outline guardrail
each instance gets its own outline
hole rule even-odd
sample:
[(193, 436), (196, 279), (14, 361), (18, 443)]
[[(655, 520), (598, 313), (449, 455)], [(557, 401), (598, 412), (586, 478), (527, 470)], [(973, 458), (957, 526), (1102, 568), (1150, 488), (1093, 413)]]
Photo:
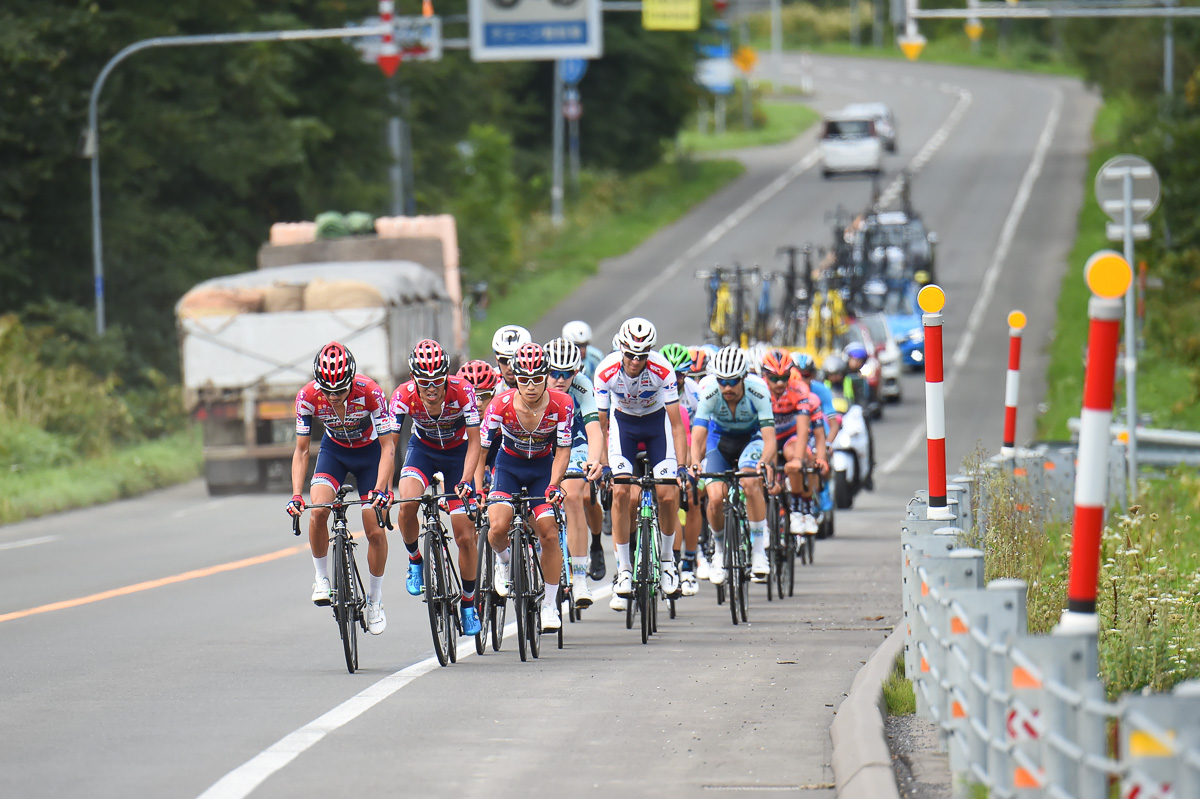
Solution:
[[(1145, 428), (1138, 426), (1136, 430), (1138, 457), (1139, 464), (1163, 467), (1172, 467), (1182, 464), (1193, 467), (1200, 466), (1200, 432)], [(1127, 439), (1127, 426), (1114, 424), (1110, 428), (1110, 433), (1114, 441), (1121, 442)], [(1080, 424), (1079, 418), (1070, 418), (1068, 422), (1068, 429), (1073, 434), (1079, 434)]]
[[(1121, 799), (1200, 799), (1200, 680), (1181, 683), (1170, 693), (1155, 695), (1129, 694), (1109, 703), (1098, 675), (1098, 642), (1095, 630), (1077, 631), (1062, 623), (1049, 635), (1030, 635), (1026, 622), (1026, 582), (1000, 578), (984, 585), (985, 553), (962, 546), (964, 539), (987, 529), (988, 509), (978, 475), (955, 475), (946, 487), (952, 520), (929, 520), (926, 498), (921, 491), (908, 503), (901, 534), (905, 674), (914, 684), (918, 713), (937, 725), (955, 780), (955, 795), (962, 795), (968, 783), (983, 784), (993, 799), (1020, 797), (1103, 799), (1118, 785)], [(989, 460), (983, 469), (1007, 469), (1052, 513), (1068, 514), (1072, 505), (1076, 454), (1069, 444), (1047, 444)], [(1109, 478), (1110, 498), (1119, 501), (1124, 490), (1123, 459), (1112, 457)]]

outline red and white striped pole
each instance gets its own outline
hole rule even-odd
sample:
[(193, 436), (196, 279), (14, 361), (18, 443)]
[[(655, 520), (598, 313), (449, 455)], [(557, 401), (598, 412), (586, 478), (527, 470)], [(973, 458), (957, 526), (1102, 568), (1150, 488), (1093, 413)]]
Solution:
[(948, 507), (947, 495), (945, 433), (945, 410), (943, 372), (942, 310), (945, 304), (945, 293), (938, 285), (930, 284), (921, 289), (918, 295), (918, 303), (923, 311), (924, 341), (924, 360), (926, 391), (927, 458), (928, 474), (928, 498), (927, 519), (952, 521), (955, 517)]
[(1086, 371), (1079, 438), (1078, 461), (1075, 484), (1072, 546), (1069, 575), (1068, 606), (1062, 617), (1062, 626), (1083, 632), (1097, 630), (1096, 601), (1103, 518), (1107, 502), (1107, 481), (1116, 361), (1119, 349), (1121, 320), (1124, 314), (1123, 298), (1132, 280), (1132, 271), (1127, 261), (1115, 251), (1100, 251), (1090, 257), (1085, 267), (1085, 278), (1093, 296), (1088, 303), (1089, 329)]
[(382, 37), (380, 54), (377, 59), (377, 63), (386, 77), (391, 77), (396, 71), (400, 63), (400, 56), (394, 40), (392, 27), (394, 7), (394, 0), (380, 0), (379, 7), (380, 24), (387, 26), (387, 30)]
[(1008, 366), (1005, 387), (1005, 413), (1003, 439), (1000, 452), (1002, 456), (1011, 457), (1015, 452), (1016, 423), (1020, 376), (1020, 361), (1023, 330), (1026, 324), (1026, 315), (1017, 309), (1008, 314), (1009, 341)]

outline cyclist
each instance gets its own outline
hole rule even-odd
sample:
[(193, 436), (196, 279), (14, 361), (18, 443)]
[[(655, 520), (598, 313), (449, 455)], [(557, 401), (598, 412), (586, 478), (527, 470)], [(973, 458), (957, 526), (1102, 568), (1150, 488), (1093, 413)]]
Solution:
[[(647, 452), (647, 466), (657, 478), (672, 477), (682, 482), (688, 477), (687, 467), (678, 462), (677, 457), (688, 458), (675, 375), (670, 363), (654, 349), (657, 335), (655, 327), (647, 319), (636, 317), (623, 322), (614, 342), (619, 350), (607, 356), (597, 368), (595, 388), (601, 426), (607, 440), (609, 462), (615, 475), (632, 476), (639, 445), (644, 445)], [(629, 541), (638, 486), (624, 484), (613, 487), (612, 530), (618, 565), (610, 608), (624, 612), (632, 590), (632, 566)], [(660, 586), (665, 595), (674, 596), (679, 590), (679, 573), (673, 558), (674, 533), (666, 534), (660, 520), (677, 518), (679, 501), (677, 488), (667, 485), (658, 485), (662, 568)]]
[[(474, 488), (471, 482), (480, 458), (479, 411), (473, 386), (464, 379), (449, 376), (449, 359), (441, 345), (429, 338), (417, 343), (409, 359), (411, 379), (397, 387), (390, 399), (393, 431), (401, 430), (406, 417), (412, 417), (412, 428), (396, 494), (403, 499), (417, 498), (429, 488), (435, 473), (442, 473), (444, 486), (452, 486), (459, 499), (448, 503), (451, 528), (458, 548), (462, 593), (460, 610), (463, 633), (472, 636), (480, 630), (480, 624), (474, 605), (478, 555), (474, 528), (463, 504), (473, 499)], [(409, 559), (406, 587), (409, 595), (420, 596), (423, 589), (423, 565), (419, 545), (418, 502), (407, 502), (400, 505), (397, 521)]]
[[(390, 487), (395, 448), (385, 395), (379, 385), (367, 375), (357, 375), (354, 357), (346, 347), (335, 341), (324, 346), (313, 358), (313, 380), (300, 389), (296, 398), (296, 441), (291, 470), (293, 495), (285, 510), (296, 517), (306, 508), (300, 492), (308, 471), (313, 416), (320, 421), (324, 431), (310, 488), (311, 504), (331, 503), (348, 473), (354, 474), (361, 499), (371, 499), (372, 505), (363, 507), (362, 516), (368, 543), (369, 586), (366, 613), (369, 632), (378, 635), (386, 629), (387, 622), (382, 606), (382, 586), (387, 557), (387, 538), (377, 522), (374, 507), (388, 508), (392, 498)], [(328, 573), (328, 508), (313, 509), (309, 527), (309, 540), (315, 572), (312, 600), (318, 606), (330, 605), (331, 586)]]
[(776, 349), (768, 352), (763, 361), (763, 375), (768, 382), (775, 419), (776, 437), (784, 459), (790, 497), (789, 530), (793, 533), (816, 533), (818, 528), (812, 504), (819, 485), (818, 475), (803, 476), (803, 466), (815, 466), (823, 472), (827, 470), (827, 460), (823, 418), (820, 408), (820, 400), (811, 392), (792, 385), (790, 381), (795, 365), (791, 356), (786, 350)]
[(526, 328), (516, 325), (506, 325), (498, 329), (494, 335), (492, 342), (492, 348), (500, 375), (505, 389), (515, 389), (517, 385), (510, 364), (511, 359), (519, 347), (524, 344), (532, 342), (532, 336)]
[[(771, 483), (771, 472), (777, 451), (773, 413), (768, 388), (762, 378), (750, 374), (747, 354), (734, 344), (719, 351), (712, 361), (712, 382), (706, 380), (692, 431), (692, 462), (698, 462), (703, 457), (705, 471), (717, 472), (726, 471), (735, 463), (739, 470), (752, 475), (740, 480), (745, 492), (752, 546), (751, 572), (756, 579), (765, 579), (769, 574), (769, 562), (765, 549), (766, 502), (761, 478), (753, 473), (760, 472)], [(709, 523), (713, 531), (717, 546), (710, 568), (710, 580), (717, 585), (726, 577), (723, 563), (723, 503), (727, 489), (724, 481), (714, 480), (707, 485)]]
[[(582, 361), (580, 347), (564, 338), (557, 338), (543, 346), (548, 360), (550, 388), (568, 394), (574, 403), (573, 442), (567, 474), (583, 475), (588, 480), (597, 480), (607, 468), (607, 455), (603, 446), (592, 382), (580, 372)], [(589, 486), (585, 481), (576, 479), (564, 482), (567, 531), (576, 606), (583, 608), (591, 607), (593, 600), (587, 585), (587, 577), (598, 559), (603, 570), (604, 551), (601, 542), (601, 526), (603, 510), (599, 503), (591, 501)], [(591, 532), (591, 564), (587, 554), (588, 544), (586, 530)]]
[(462, 365), (456, 376), (471, 384), (475, 391), (477, 403), (482, 419), (482, 413), (490, 402), (497, 387), (501, 381), (500, 374), (492, 365), (482, 360), (473, 360)]
[(707, 373), (707, 369), (709, 358), (709, 353), (704, 349), (700, 347), (694, 347), (689, 352), (692, 364), (687, 375), (698, 383)]
[(589, 381), (594, 381), (594, 377), (596, 368), (605, 355), (602, 351), (591, 344), (593, 333), (591, 326), (584, 321), (576, 320), (564, 325), (561, 332), (561, 337), (578, 346), (581, 352), (582, 362), (582, 371)]
[(815, 379), (816, 375), (816, 366), (813, 357), (806, 353), (800, 353), (793, 359), (796, 366), (792, 376), (792, 385), (810, 391), (818, 397), (824, 421), (825, 441), (831, 445), (839, 429), (833, 402), (833, 395), (830, 389), (823, 381)]
[[(541, 495), (545, 501), (530, 508), (534, 529), (540, 542), (542, 574), (546, 579), (546, 589), (540, 614), (543, 631), (558, 630), (561, 625), (558, 604), (559, 575), (562, 567), (557, 525), (551, 505), (561, 505), (565, 495), (559, 485), (570, 460), (574, 407), (569, 395), (547, 387), (549, 365), (541, 345), (526, 343), (512, 357), (512, 369), (519, 388), (506, 391), (494, 398), (482, 423), (481, 444), (487, 449), (494, 438), (500, 441), (492, 487), (488, 496), (489, 542), (496, 554), (495, 589), (501, 596), (508, 596), (510, 583), (510, 558), (509, 533), (513, 516), (512, 496), (523, 487), (534, 501)], [(476, 482), (482, 484), (484, 465), (482, 459), (476, 468)]]
[[(874, 489), (873, 476), (875, 463), (873, 431), (864, 411), (863, 401), (866, 395), (865, 380), (855, 373), (849, 373), (849, 366), (843, 358), (832, 354), (823, 362), (823, 370), (826, 375), (826, 384), (832, 392), (834, 408), (839, 412), (839, 429), (842, 423), (840, 413), (852, 413), (861, 414), (862, 423), (867, 435), (868, 463), (866, 474), (863, 479), (863, 484), (869, 491)], [(852, 410), (854, 406), (858, 406), (856, 410)]]
[[(679, 564), (681, 592), (684, 596), (692, 596), (698, 592), (697, 572), (702, 556), (699, 551), (699, 539), (702, 523), (698, 494), (694, 487), (687, 486), (687, 507), (682, 528), (676, 523), (675, 557)], [(680, 400), (680, 411), (686, 436), (690, 438), (690, 420), (694, 415), (699, 402), (699, 384), (688, 375), (694, 365), (689, 350), (680, 344), (674, 343), (663, 346), (661, 353), (674, 368)], [(703, 574), (707, 575), (707, 563)]]

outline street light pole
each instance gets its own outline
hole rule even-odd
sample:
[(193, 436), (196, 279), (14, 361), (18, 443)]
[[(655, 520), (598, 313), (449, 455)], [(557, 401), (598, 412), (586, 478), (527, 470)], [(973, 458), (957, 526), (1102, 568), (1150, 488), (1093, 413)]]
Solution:
[(105, 333), (104, 278), (101, 231), (98, 114), (98, 98), (108, 76), (119, 63), (137, 52), (154, 48), (263, 42), (353, 38), (371, 36), (381, 36), (390, 30), (390, 26), (376, 25), (325, 29), (257, 32), (248, 33), (157, 37), (138, 41), (122, 49), (106, 63), (93, 84), (89, 100), (88, 119), (82, 155), (91, 160), (90, 172), (94, 286), (97, 336)]

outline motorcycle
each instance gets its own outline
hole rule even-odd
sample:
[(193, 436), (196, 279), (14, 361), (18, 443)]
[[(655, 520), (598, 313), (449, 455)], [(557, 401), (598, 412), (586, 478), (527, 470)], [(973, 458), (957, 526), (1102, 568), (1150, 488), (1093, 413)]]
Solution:
[(860, 405), (849, 405), (843, 398), (835, 398), (835, 408), (840, 404), (847, 406), (841, 415), (841, 427), (833, 442), (832, 467), (834, 475), (833, 484), (834, 503), (838, 509), (850, 509), (858, 492), (863, 489), (873, 490), (873, 441), (868, 422)]

